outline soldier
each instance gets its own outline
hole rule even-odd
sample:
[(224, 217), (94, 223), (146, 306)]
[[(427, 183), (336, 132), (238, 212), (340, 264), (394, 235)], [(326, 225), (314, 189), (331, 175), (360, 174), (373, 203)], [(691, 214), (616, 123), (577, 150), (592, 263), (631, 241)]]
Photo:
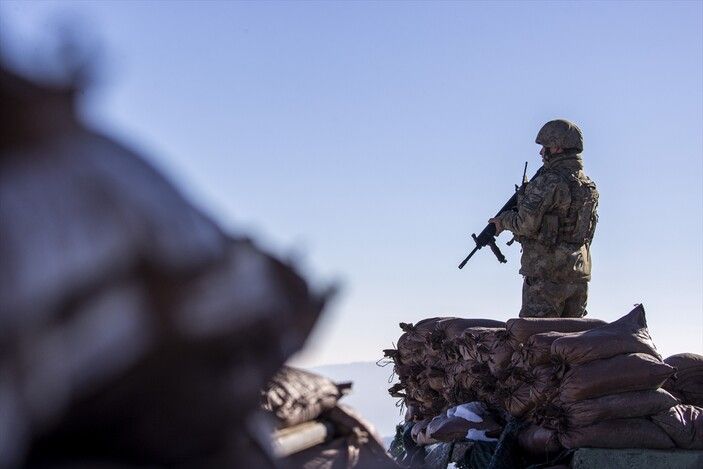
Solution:
[(590, 247), (597, 221), (598, 192), (595, 185), (585, 174), (581, 154), (583, 147), (582, 132), (576, 125), (566, 120), (558, 119), (545, 124), (536, 136), (536, 143), (542, 145), (541, 155), (544, 165), (540, 173), (519, 193), (517, 210), (505, 212), (488, 221), (495, 224), (498, 233), (504, 230), (510, 230), (522, 246), (521, 273), (524, 278), (520, 317), (582, 317), (586, 315), (587, 289), (591, 274)]

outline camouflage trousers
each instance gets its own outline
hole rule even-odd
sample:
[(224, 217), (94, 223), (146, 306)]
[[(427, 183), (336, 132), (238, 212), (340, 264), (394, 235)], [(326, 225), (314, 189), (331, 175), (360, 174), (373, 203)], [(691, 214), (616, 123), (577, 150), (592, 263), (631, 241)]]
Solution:
[(586, 309), (588, 286), (587, 282), (573, 283), (555, 283), (547, 280), (530, 277), (525, 277), (522, 292), (522, 306), (519, 317), (555, 317), (580, 318), (587, 314)]

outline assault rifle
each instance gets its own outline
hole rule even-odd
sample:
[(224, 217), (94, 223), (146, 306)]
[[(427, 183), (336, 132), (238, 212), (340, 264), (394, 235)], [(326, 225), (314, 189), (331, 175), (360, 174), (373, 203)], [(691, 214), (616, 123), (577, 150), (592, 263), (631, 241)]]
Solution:
[[(506, 259), (496, 244), (496, 226), (492, 223), (488, 223), (484, 229), (478, 235), (474, 234), (471, 235), (476, 244), (474, 248), (464, 260), (459, 264), (458, 268), (462, 269), (474, 254), (480, 249), (488, 245), (500, 263), (507, 263)], [(524, 168), (522, 183), (521, 187), (515, 186), (515, 192), (512, 196), (497, 213), (494, 218), (506, 211), (517, 209), (517, 200), (518, 192), (524, 189), (528, 183), (527, 174), (527, 161)], [(533, 178), (540, 174), (542, 167), (535, 174)], [(512, 241), (507, 244), (512, 244)]]

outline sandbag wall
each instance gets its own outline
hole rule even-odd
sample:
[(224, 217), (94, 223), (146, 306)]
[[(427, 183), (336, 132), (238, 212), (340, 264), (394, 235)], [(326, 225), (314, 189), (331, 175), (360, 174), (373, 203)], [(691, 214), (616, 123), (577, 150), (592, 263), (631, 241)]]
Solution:
[[(556, 387), (538, 403), (526, 418), (532, 422), (551, 432), (562, 446), (568, 448), (588, 447), (631, 448), (635, 447), (661, 449), (671, 448), (675, 446), (667, 434), (652, 422), (649, 417), (677, 405), (679, 401), (659, 387), (674, 373), (674, 369), (662, 361), (648, 333), (643, 309), (641, 304), (624, 317), (612, 323), (577, 333), (569, 333), (556, 337), (552, 334), (548, 358), (555, 371)], [(545, 341), (544, 333), (531, 336), (527, 344)]]
[(400, 381), (388, 390), (392, 396), (402, 399), (407, 409), (407, 420), (420, 420), (433, 417), (452, 406), (475, 400), (489, 400), (493, 393), (494, 383), (487, 363), (493, 348), (492, 336), (505, 331), (505, 322), (482, 319), (438, 318), (424, 319), (415, 325), (404, 323), (399, 324), (404, 333), (400, 338), (396, 348), (384, 350), (384, 354), (393, 361), (395, 373)]
[[(427, 427), (427, 421), (447, 408), (472, 400), (479, 400), (495, 411), (527, 422), (519, 441), (528, 452), (539, 454), (580, 447), (703, 448), (703, 409), (691, 405), (697, 402), (683, 401), (661, 388), (678, 389), (678, 397), (691, 395), (693, 400), (699, 397), (700, 363), (693, 357), (678, 358), (682, 376), (677, 379), (676, 368), (662, 361), (648, 333), (643, 306), (639, 305), (624, 317), (610, 324), (594, 319), (550, 319), (528, 318), (510, 319), (504, 327), (478, 327), (466, 319), (466, 329), (447, 334), (443, 325), (450, 321), (457, 325), (459, 320), (435, 318), (414, 326), (403, 325), (405, 331), (396, 349), (387, 350), (386, 355), (393, 359), (400, 382), (389, 390), (392, 395), (403, 398), (408, 407), (407, 418)], [(422, 439), (431, 441), (432, 434), (425, 434)]]

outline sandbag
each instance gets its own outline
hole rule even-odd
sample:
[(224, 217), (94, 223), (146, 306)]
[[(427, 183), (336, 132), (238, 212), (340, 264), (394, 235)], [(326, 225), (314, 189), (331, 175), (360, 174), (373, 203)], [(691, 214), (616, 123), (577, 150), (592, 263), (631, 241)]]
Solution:
[(476, 382), (479, 377), (475, 374), (472, 370), (474, 364), (470, 362), (461, 361), (449, 364), (448, 364), (445, 370), (448, 384), (456, 384), (461, 386), (467, 390), (473, 390), (476, 386)]
[(678, 400), (663, 389), (635, 391), (608, 395), (592, 399), (588, 399), (567, 404), (562, 404), (562, 408), (565, 414), (565, 422), (568, 428), (587, 426), (602, 421), (607, 420), (650, 416), (664, 411), (678, 404)]
[(631, 312), (614, 322), (586, 331), (560, 338), (554, 341), (551, 348), (551, 354), (572, 365), (577, 365), (595, 360), (608, 358), (618, 355), (632, 353), (643, 353), (651, 355), (661, 360), (661, 356), (659, 355), (648, 331), (644, 308), (640, 303)]
[(404, 332), (398, 340), (396, 348), (397, 350), (395, 359), (397, 363), (406, 364), (417, 363), (422, 354), (429, 344), (430, 335), (439, 321), (446, 318), (437, 317), (433, 318), (428, 318), (421, 321), (414, 325), (411, 323), (400, 323), (400, 327)]
[(574, 428), (559, 434), (559, 441), (566, 449), (572, 449), (584, 447), (605, 448), (634, 448), (657, 449), (670, 449), (676, 447), (670, 437), (660, 428), (649, 420), (644, 418), (633, 418), (631, 419), (620, 419), (603, 421), (589, 426)]
[(513, 355), (512, 363), (514, 366), (527, 367), (534, 367), (551, 363), (551, 351), (552, 343), (556, 340), (563, 337), (567, 337), (574, 334), (566, 332), (546, 332), (542, 333), (534, 334), (528, 338), (526, 342), (522, 343), (517, 351), (517, 355)]
[(487, 364), (478, 364), (471, 370), (475, 377), (475, 394), (478, 400), (486, 404), (492, 408), (498, 408), (502, 407), (503, 402), (497, 391), (498, 391), (498, 380), (489, 372)]
[(495, 345), (497, 334), (506, 331), (501, 328), (477, 327), (471, 327), (465, 329), (458, 340), (460, 345), (460, 352), (463, 359), (483, 364), (488, 364), (493, 349)]
[(528, 453), (536, 456), (557, 453), (563, 448), (559, 441), (557, 433), (554, 431), (537, 425), (531, 424), (518, 434), (518, 443), (521, 448)]
[(411, 437), (416, 444), (422, 446), (429, 445), (439, 442), (431, 438), (427, 434), (427, 428), (432, 419), (427, 418), (418, 422), (414, 424), (411, 430)]
[(615, 356), (607, 359), (597, 360), (572, 368), (564, 374), (560, 388), (560, 400), (565, 403), (625, 392), (659, 388), (663, 382), (673, 374), (674, 369), (651, 355), (638, 353)]
[(446, 387), (447, 383), (446, 381), (447, 379), (445, 372), (439, 368), (427, 368), (422, 374), (424, 379), (429, 387), (434, 390), (440, 392)]
[(438, 352), (441, 348), (444, 339), (459, 337), (466, 328), (475, 327), (500, 327), (504, 328), (505, 324), (500, 321), (485, 319), (467, 319), (451, 317), (434, 317), (421, 320), (417, 324), (407, 323), (400, 323), (400, 327), (404, 332), (398, 340), (394, 360), (403, 364), (420, 363), (424, 365), (428, 364), (427, 359), (429, 354), (435, 358), (439, 356)]
[(525, 343), (529, 337), (535, 334), (550, 332), (579, 332), (591, 329), (607, 324), (605, 321), (589, 318), (514, 318), (507, 321), (506, 326), (507, 330), (518, 343)]
[(475, 327), (498, 328), (505, 329), (505, 323), (501, 321), (486, 319), (475, 319), (453, 318), (445, 318), (436, 323), (435, 331), (441, 331), (446, 339), (454, 339), (459, 337), (466, 329)]
[(691, 353), (684, 353), (671, 356), (663, 361), (677, 369), (675, 375), (668, 379), (662, 386), (680, 400), (684, 404), (699, 406), (703, 406), (703, 356)]
[(652, 421), (662, 429), (674, 442), (678, 448), (703, 450), (703, 408), (697, 406), (685, 405), (678, 405), (652, 417)]
[(384, 449), (373, 442), (368, 442), (363, 435), (353, 434), (345, 437), (340, 437), (289, 456), (277, 461), (277, 466), (281, 469), (396, 469), (400, 467), (385, 453), (378, 453)]
[(500, 435), (502, 428), (498, 423), (488, 417), (484, 418), (482, 422), (472, 422), (460, 417), (449, 417), (444, 414), (433, 419), (428, 425), (426, 431), (426, 435), (431, 439), (444, 442), (453, 442), (466, 440), (471, 430), (481, 433), (490, 438), (494, 438)]
[(497, 438), (502, 432), (502, 426), (491, 414), (483, 403), (476, 401), (468, 401), (462, 404), (451, 407), (445, 412), (433, 419), (428, 425), (426, 432), (427, 436), (440, 441), (451, 442), (469, 439), (477, 439), (481, 440)]
[(445, 415), (441, 415), (432, 419), (432, 420), (428, 425), (426, 432), (429, 437), (444, 442), (452, 442), (464, 440), (469, 429), (473, 423), (461, 418), (449, 417)]
[(511, 366), (511, 358), (515, 351), (516, 344), (505, 330), (502, 330), (496, 333), (489, 353), (488, 366), (492, 375), (498, 378), (504, 377), (508, 372)]
[(502, 383), (500, 383), (498, 393), (503, 399), (502, 403), (504, 408), (514, 417), (522, 417), (539, 405), (550, 399), (557, 391), (557, 378), (554, 367), (546, 365), (537, 367), (531, 370), (513, 370), (513, 374)]
[(316, 419), (325, 411), (333, 408), (341, 397), (351, 388), (350, 384), (339, 385), (320, 375), (292, 367), (284, 366), (273, 377), (262, 392), (262, 407), (266, 410), (272, 412), (276, 418), (280, 429)]

